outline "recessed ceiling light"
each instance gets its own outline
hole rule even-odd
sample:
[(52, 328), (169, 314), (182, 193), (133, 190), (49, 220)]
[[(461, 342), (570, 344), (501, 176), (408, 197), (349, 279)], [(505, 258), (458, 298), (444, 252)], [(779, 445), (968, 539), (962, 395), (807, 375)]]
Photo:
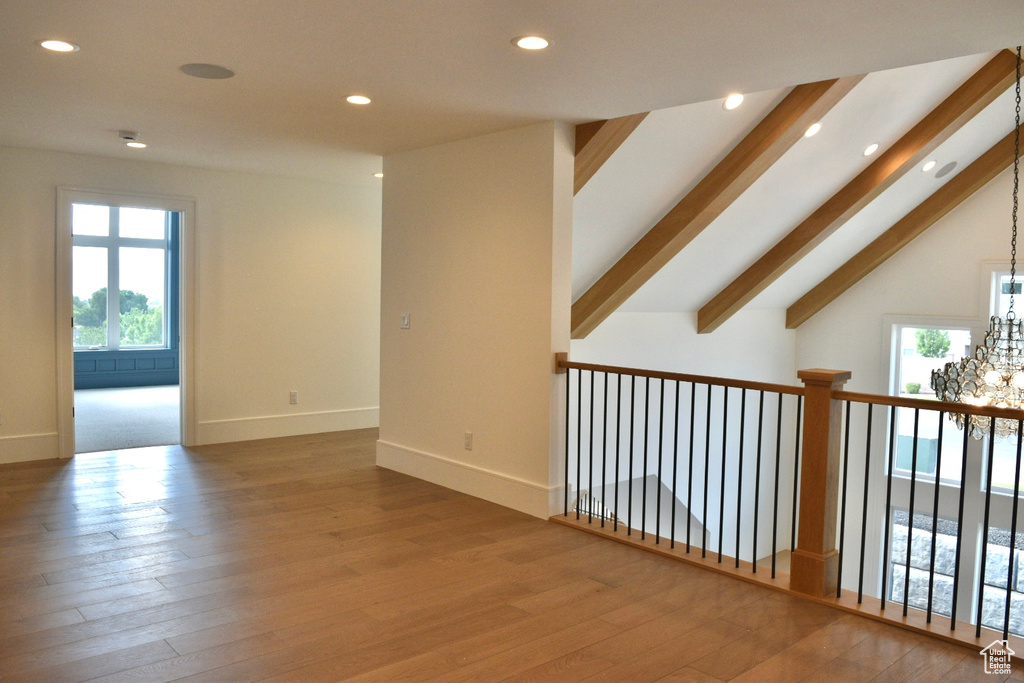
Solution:
[(806, 131), (804, 135), (806, 137), (811, 137), (815, 135), (819, 132), (821, 128), (821, 122), (816, 122), (811, 125)]
[(928, 161), (922, 166), (921, 170), (924, 172), (928, 172), (932, 170), (937, 164), (936, 160), (933, 159)]
[(136, 141), (128, 142), (127, 141), (126, 145), (131, 148), (138, 149), (142, 149), (148, 146), (144, 143)]
[(359, 105), (365, 105), (370, 103), (371, 99), (365, 96), (361, 95), (350, 95), (346, 99), (349, 103)]
[(47, 40), (40, 41), (39, 45), (48, 50), (58, 52), (74, 52), (80, 49), (78, 45), (62, 40), (49, 39)]
[(551, 44), (548, 40), (540, 36), (532, 35), (518, 37), (513, 39), (512, 43), (518, 47), (525, 50), (541, 50), (546, 48)]
[(203, 79), (227, 79), (232, 77), (236, 74), (231, 70), (225, 67), (217, 65), (204, 63), (191, 63), (180, 66), (180, 70), (187, 75)]
[(876, 152), (879, 147), (879, 143), (873, 143), (869, 145), (864, 151), (862, 156), (870, 156)]
[(373, 174), (375, 178), (383, 178), (384, 176), (385, 175), (381, 172), (378, 172)]
[(723, 103), (723, 108), (727, 110), (731, 110), (735, 109), (741, 105), (744, 99), (744, 95), (740, 93), (732, 93), (726, 97)]

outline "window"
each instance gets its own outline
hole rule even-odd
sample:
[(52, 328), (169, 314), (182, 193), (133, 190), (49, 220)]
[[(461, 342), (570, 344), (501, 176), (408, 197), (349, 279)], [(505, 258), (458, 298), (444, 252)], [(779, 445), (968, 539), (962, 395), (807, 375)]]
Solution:
[[(924, 610), (928, 608), (929, 588), (931, 588), (932, 608), (935, 613), (950, 616), (952, 612), (953, 587), (956, 574), (956, 543), (960, 532), (956, 520), (939, 517), (933, 531), (932, 516), (925, 514), (915, 514), (912, 521), (907, 510), (895, 509), (892, 516), (889, 573), (889, 599), (901, 603), (906, 589), (909, 605)], [(934, 572), (931, 554), (933, 545), (935, 549)], [(909, 578), (907, 563), (909, 555)]]
[(995, 630), (1001, 630), (1004, 622), (1007, 594), (1008, 589), (1011, 606), (1009, 631), (1017, 635), (1024, 635), (1024, 612), (1021, 608), (1024, 602), (1024, 579), (1021, 575), (1022, 568), (1021, 563), (1024, 552), (1024, 534), (1018, 533), (1014, 542), (1014, 549), (1011, 555), (1010, 542), (1010, 530), (1002, 528), (994, 527), (989, 532), (986, 554), (982, 616), (982, 624)]
[(164, 348), (169, 346), (170, 332), (169, 295), (172, 291), (169, 281), (170, 272), (169, 247), (172, 234), (172, 213), (159, 209), (111, 206), (96, 204), (72, 203), (72, 287), (75, 349)]
[[(940, 369), (948, 362), (957, 360), (971, 352), (971, 331), (965, 328), (895, 325), (894, 379), (892, 393), (905, 398), (936, 399), (931, 386), (931, 372)], [(937, 413), (923, 412), (918, 416), (916, 427), (917, 443), (916, 472), (934, 478), (939, 444), (939, 426)], [(895, 473), (909, 477), (914, 459), (915, 411), (909, 408), (899, 408), (896, 412), (896, 446)], [(947, 421), (942, 428), (942, 472), (938, 473), (942, 480), (959, 481), (961, 468), (962, 434), (953, 424)]]
[[(956, 607), (958, 620), (973, 621), (980, 611), (982, 624), (1001, 631), (1007, 599), (1014, 607), (1008, 627), (1011, 633), (1024, 635), (1024, 574), (1024, 531), (1013, 537), (1012, 531), (990, 521), (986, 534), (986, 519), (1013, 519), (1017, 450), (1015, 440), (968, 439), (947, 416), (943, 418), (940, 442), (938, 415), (930, 411), (896, 407), (893, 421), (879, 446), (885, 453), (890, 439), (895, 448), (891, 477), (885, 483), (891, 487), (893, 501), (910, 501), (910, 492), (917, 486), (913, 510), (890, 507), (888, 535), (891, 543), (881, 565), (882, 575), (887, 581), (887, 599), (902, 603), (905, 593), (910, 607), (927, 609), (929, 597), (934, 612), (948, 615), (951, 611), (954, 580), (960, 584)], [(892, 320), (890, 393), (905, 398), (936, 400), (930, 385), (931, 371), (972, 354), (985, 326), (980, 321), (919, 319)], [(992, 314), (1005, 316), (1009, 306), (1009, 273), (994, 272), (989, 302)], [(967, 587), (984, 583), (983, 598)], [(959, 567), (955, 559), (957, 543), (960, 547)], [(887, 462), (877, 472), (885, 478)], [(936, 458), (941, 451), (941, 471)]]
[[(1011, 277), (1009, 272), (998, 272), (994, 274), (995, 282), (993, 296), (992, 315), (997, 315), (1005, 317), (1008, 311), (1011, 289)], [(1024, 304), (1024, 299), (1019, 298), (1022, 293), (1022, 282), (1018, 274), (1013, 284), (1013, 290), (1015, 305), (1015, 314), (1018, 314), (1017, 301), (1020, 300)]]

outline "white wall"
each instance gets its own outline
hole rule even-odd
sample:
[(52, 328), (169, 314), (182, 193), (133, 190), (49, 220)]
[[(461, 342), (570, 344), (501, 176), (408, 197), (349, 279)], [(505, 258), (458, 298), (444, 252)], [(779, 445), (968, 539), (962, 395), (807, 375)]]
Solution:
[[(379, 348), (380, 187), (365, 187), (16, 148), (0, 148), (0, 462), (56, 457), (55, 274), (54, 270), (56, 187), (192, 197), (196, 200), (198, 251), (196, 348), (198, 443), (206, 443), (373, 426), (377, 424)], [(299, 405), (287, 404), (290, 390), (299, 391)]]
[(785, 312), (776, 310), (745, 310), (740, 311), (712, 333), (700, 334), (696, 333), (696, 313), (659, 313), (615, 312), (583, 340), (572, 340), (570, 357), (573, 361), (593, 363), (794, 385), (798, 385), (795, 362), (795, 333), (785, 329)]
[[(548, 516), (557, 480), (551, 457), (559, 382), (552, 373), (554, 352), (568, 349), (569, 323), (573, 128), (562, 124), (546, 123), (386, 157), (383, 220), (381, 367), (381, 419), (378, 464), (543, 517)], [(401, 313), (410, 313), (410, 330), (399, 329)], [(473, 451), (464, 449), (464, 432), (473, 433)]]

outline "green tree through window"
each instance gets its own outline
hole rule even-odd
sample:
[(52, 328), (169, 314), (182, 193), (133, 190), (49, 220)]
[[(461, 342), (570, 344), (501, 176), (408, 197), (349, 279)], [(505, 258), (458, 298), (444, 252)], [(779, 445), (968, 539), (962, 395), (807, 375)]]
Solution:
[[(120, 290), (119, 302), (121, 343), (130, 346), (162, 344), (163, 340), (163, 313), (161, 305), (150, 306), (146, 295), (128, 290)], [(100, 346), (106, 345), (107, 295), (107, 287), (94, 291), (88, 300), (84, 301), (77, 296), (73, 297), (73, 311), (76, 329), (76, 341), (77, 345)]]
[(917, 352), (922, 356), (928, 358), (942, 358), (946, 356), (950, 347), (950, 337), (946, 330), (931, 328), (920, 328), (915, 333), (917, 345)]

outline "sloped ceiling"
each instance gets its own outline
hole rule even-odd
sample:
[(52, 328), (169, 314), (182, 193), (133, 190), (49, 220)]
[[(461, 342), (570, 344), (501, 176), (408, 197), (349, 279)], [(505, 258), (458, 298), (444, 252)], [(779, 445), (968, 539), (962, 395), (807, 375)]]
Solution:
[[(577, 123), (715, 99), (733, 90), (756, 92), (824, 79), (997, 50), (1024, 40), (1024, 0), (727, 0), (507, 0), (0, 0), (0, 144), (366, 183), (386, 154), (553, 119)], [(216, 63), (237, 72), (228, 81), (201, 81), (183, 75), (177, 68), (191, 62)], [(510, 46), (511, 38), (536, 31), (553, 39), (551, 49), (530, 55)], [(82, 45), (73, 55), (48, 55), (35, 44), (46, 37), (60, 37)], [(137, 130), (150, 147), (141, 154), (123, 148), (115, 137), (118, 129)], [(356, 91), (374, 98), (370, 107), (352, 108), (344, 99)]]
[[(800, 140), (707, 228), (623, 304), (618, 310), (638, 312), (695, 312), (853, 178), (994, 56), (992, 52), (870, 73), (821, 120), (822, 129), (816, 136)], [(785, 95), (787, 89), (776, 89), (748, 95), (740, 109), (726, 112), (720, 99), (652, 112), (576, 196), (574, 208), (574, 299), (579, 298), (595, 281), (695, 185), (697, 181)], [(935, 169), (928, 173), (911, 170), (828, 238), (748, 304), (752, 308), (784, 310), (1012, 130), (1014, 108), (1012, 87), (934, 151)], [(862, 152), (873, 142), (881, 146), (875, 156), (866, 158)], [(955, 162), (955, 169), (940, 176), (939, 170)]]

